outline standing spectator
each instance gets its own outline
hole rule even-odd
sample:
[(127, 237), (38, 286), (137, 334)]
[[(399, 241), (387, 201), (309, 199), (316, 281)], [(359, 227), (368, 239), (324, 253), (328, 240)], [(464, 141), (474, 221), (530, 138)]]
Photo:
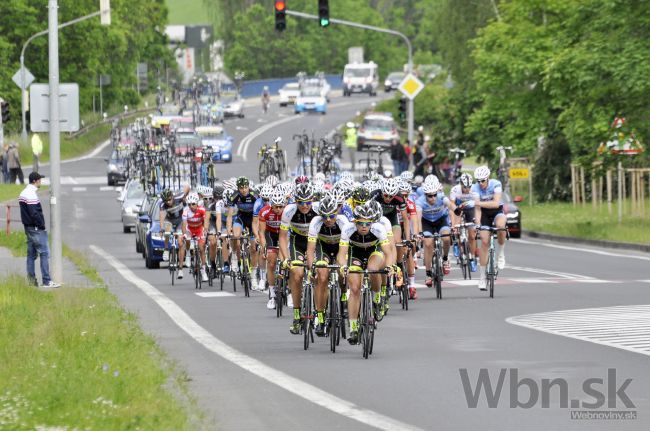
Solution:
[(42, 207), (37, 192), (41, 185), (41, 180), (43, 176), (36, 172), (32, 172), (29, 176), (29, 183), (19, 196), (19, 203), (21, 211), (21, 220), (24, 226), (25, 232), (27, 239), (27, 259), (26, 263), (27, 275), (31, 283), (37, 286), (37, 281), (35, 271), (35, 259), (40, 256), (40, 263), (43, 287), (50, 287), (55, 288), (61, 286), (51, 280), (49, 270), (49, 252), (48, 239)]
[(40, 137), (37, 133), (34, 133), (32, 137), (31, 142), (33, 154), (33, 171), (38, 172), (39, 170), (39, 158), (42, 153), (43, 149), (43, 145), (42, 141)]
[(408, 163), (408, 159), (403, 145), (399, 141), (398, 139), (394, 139), (392, 143), (390, 149), (390, 157), (393, 163), (393, 171), (395, 176), (399, 176), (404, 169), (404, 162)]
[(347, 122), (346, 127), (345, 146), (347, 147), (351, 162), (351, 171), (355, 171), (355, 156), (357, 144), (357, 133), (355, 125), (353, 122)]
[(14, 184), (17, 178), (19, 179), (21, 184), (24, 184), (24, 178), (20, 162), (20, 157), (17, 146), (15, 142), (11, 142), (7, 154), (7, 162), (10, 178), (10, 183)]
[(8, 168), (7, 151), (8, 153), (8, 144), (4, 144), (3, 148), (1, 149), (0, 150), (0, 166), (2, 174), (2, 179), (3, 183), (8, 183), (10, 178)]

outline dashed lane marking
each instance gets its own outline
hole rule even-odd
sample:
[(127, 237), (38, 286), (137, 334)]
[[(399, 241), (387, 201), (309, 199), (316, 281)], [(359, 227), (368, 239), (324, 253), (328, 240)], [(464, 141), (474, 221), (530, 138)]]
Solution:
[(506, 321), (512, 324), (544, 332), (625, 350), (650, 356), (650, 305), (631, 305), (627, 306), (619, 306), (557, 311), (509, 317)]
[(223, 297), (232, 297), (236, 296), (232, 293), (219, 291), (220, 292), (196, 292), (195, 294), (200, 297), (206, 298)]
[(73, 187), (72, 190), (74, 192), (83, 192), (87, 191), (87, 187)]

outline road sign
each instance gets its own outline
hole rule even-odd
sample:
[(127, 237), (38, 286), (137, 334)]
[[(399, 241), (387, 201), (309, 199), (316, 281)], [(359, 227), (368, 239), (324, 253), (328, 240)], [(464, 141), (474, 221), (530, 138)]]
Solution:
[(527, 168), (510, 168), (509, 171), (509, 177), (512, 179), (528, 179), (529, 177), (529, 169)]
[[(26, 67), (24, 68), (25, 72), (25, 89), (29, 87), (29, 85), (36, 79)], [(21, 74), (21, 70), (23, 69), (19, 69), (13, 76), (12, 79), (14, 83), (16, 83), (17, 86), (22, 89)]]
[(414, 74), (408, 73), (399, 85), (398, 90), (403, 93), (406, 97), (410, 99), (414, 99), (424, 87), (424, 85)]
[[(65, 84), (63, 83), (59, 85), (59, 107), (60, 131), (65, 132), (73, 132), (79, 130), (79, 86), (75, 83), (71, 83)], [(30, 124), (32, 132), (49, 132), (50, 129), (49, 124), (49, 84), (33, 84), (30, 89), (30, 104), (31, 120)]]

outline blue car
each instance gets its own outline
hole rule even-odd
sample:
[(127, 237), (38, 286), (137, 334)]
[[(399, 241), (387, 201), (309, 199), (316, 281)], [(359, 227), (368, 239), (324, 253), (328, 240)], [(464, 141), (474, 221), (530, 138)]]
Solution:
[(146, 232), (144, 244), (143, 243), (144, 248), (145, 266), (150, 269), (154, 269), (159, 268), (164, 248), (164, 236), (159, 222), (160, 212), (160, 206), (161, 200), (157, 199), (151, 207), (148, 213), (139, 217), (139, 221), (149, 226)]
[(326, 98), (322, 93), (320, 87), (306, 87), (301, 90), (300, 96), (298, 96), (295, 102), (294, 111), (296, 115), (303, 112), (315, 112), (323, 114), (326, 114), (327, 108), (327, 102)]
[(203, 147), (212, 149), (212, 160), (215, 162), (224, 162), (228, 163), (232, 162), (232, 150), (234, 138), (226, 133), (222, 126), (202, 126), (196, 128), (196, 132), (201, 138)]

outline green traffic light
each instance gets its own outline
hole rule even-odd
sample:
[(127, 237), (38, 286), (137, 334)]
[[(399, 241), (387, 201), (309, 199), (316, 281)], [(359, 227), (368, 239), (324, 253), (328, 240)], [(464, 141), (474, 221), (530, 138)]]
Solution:
[(329, 24), (330, 23), (329, 19), (323, 18), (321, 18), (320, 21), (320, 26), (323, 27), (327, 27)]

